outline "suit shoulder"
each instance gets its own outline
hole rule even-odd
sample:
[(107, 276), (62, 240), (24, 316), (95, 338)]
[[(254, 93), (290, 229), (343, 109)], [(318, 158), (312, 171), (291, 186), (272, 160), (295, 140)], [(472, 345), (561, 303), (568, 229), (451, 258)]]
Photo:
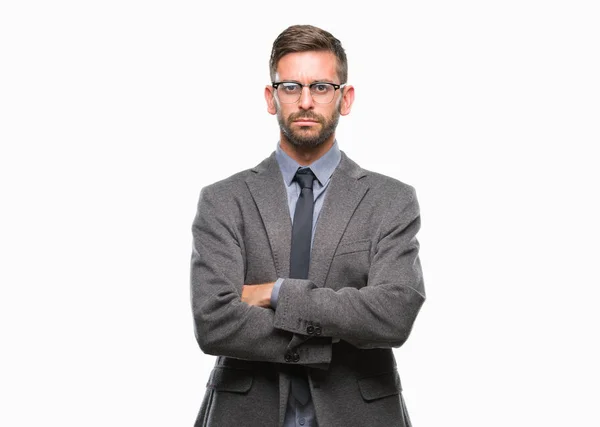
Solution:
[(377, 192), (400, 194), (414, 194), (415, 190), (413, 186), (397, 179), (386, 175), (363, 168), (351, 159), (342, 151), (342, 170), (350, 176), (355, 178), (369, 186), (370, 189)]
[(368, 194), (373, 204), (380, 207), (386, 214), (386, 218), (391, 219), (394, 224), (399, 220), (405, 222), (407, 217), (410, 221), (420, 216), (420, 209), (415, 188), (411, 185), (400, 180), (380, 173), (369, 171), (365, 171), (364, 182), (369, 185)]
[(196, 221), (204, 215), (226, 217), (230, 218), (230, 214), (236, 211), (236, 205), (245, 192), (245, 179), (252, 173), (250, 168), (236, 173), (228, 177), (209, 184), (202, 187), (197, 202), (197, 212)]
[(268, 168), (274, 160), (274, 153), (273, 153), (257, 165), (251, 168), (246, 169), (236, 173), (228, 177), (207, 185), (202, 188), (203, 193), (210, 193), (225, 194), (222, 192), (230, 192), (230, 194), (234, 194), (239, 191), (243, 191), (246, 187), (245, 182), (249, 177)]
[(202, 192), (205, 192), (221, 194), (224, 192), (230, 192), (244, 185), (245, 180), (252, 174), (252, 168), (250, 168), (245, 170), (238, 172), (226, 178), (217, 181), (207, 185), (202, 188)]
[(370, 189), (383, 195), (390, 197), (413, 198), (415, 197), (415, 188), (411, 185), (398, 179), (379, 173), (363, 169), (364, 173), (364, 182), (369, 185)]

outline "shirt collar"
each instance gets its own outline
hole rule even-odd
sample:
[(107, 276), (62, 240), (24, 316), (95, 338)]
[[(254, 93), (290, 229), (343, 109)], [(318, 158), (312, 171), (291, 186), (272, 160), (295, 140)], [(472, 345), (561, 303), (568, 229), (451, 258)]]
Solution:
[[(330, 178), (341, 160), (341, 153), (336, 140), (333, 145), (324, 155), (308, 166), (312, 171), (321, 185), (324, 186)], [(286, 153), (282, 150), (279, 143), (278, 143), (276, 151), (276, 159), (278, 163), (286, 185), (290, 186), (292, 183), (297, 170), (302, 166), (300, 165)]]

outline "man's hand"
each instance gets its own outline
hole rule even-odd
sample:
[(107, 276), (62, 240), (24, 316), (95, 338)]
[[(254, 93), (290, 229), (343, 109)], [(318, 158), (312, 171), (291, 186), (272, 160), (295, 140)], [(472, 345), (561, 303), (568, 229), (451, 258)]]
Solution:
[(273, 287), (276, 282), (269, 282), (271, 283), (248, 285), (243, 285), (242, 292), (241, 300), (247, 304), (266, 308), (270, 308), (270, 300)]

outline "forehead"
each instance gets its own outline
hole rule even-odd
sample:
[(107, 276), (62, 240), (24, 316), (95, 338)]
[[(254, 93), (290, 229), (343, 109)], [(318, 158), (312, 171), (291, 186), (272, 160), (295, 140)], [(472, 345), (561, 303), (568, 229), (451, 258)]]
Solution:
[(277, 68), (277, 80), (294, 80), (305, 83), (322, 80), (337, 82), (337, 71), (336, 67), (337, 63), (335, 55), (331, 52), (327, 51), (308, 51), (306, 52), (299, 52), (286, 54), (279, 60)]

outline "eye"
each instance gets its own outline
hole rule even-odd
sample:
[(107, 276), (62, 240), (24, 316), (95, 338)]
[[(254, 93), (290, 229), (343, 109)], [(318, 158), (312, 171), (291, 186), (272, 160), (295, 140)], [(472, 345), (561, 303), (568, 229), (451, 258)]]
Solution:
[(313, 92), (318, 93), (324, 93), (328, 92), (332, 88), (330, 84), (322, 83), (316, 83), (312, 88)]
[(292, 94), (300, 92), (300, 90), (301, 86), (299, 84), (295, 83), (283, 83), (280, 85), (280, 89), (284, 92), (288, 94)]

